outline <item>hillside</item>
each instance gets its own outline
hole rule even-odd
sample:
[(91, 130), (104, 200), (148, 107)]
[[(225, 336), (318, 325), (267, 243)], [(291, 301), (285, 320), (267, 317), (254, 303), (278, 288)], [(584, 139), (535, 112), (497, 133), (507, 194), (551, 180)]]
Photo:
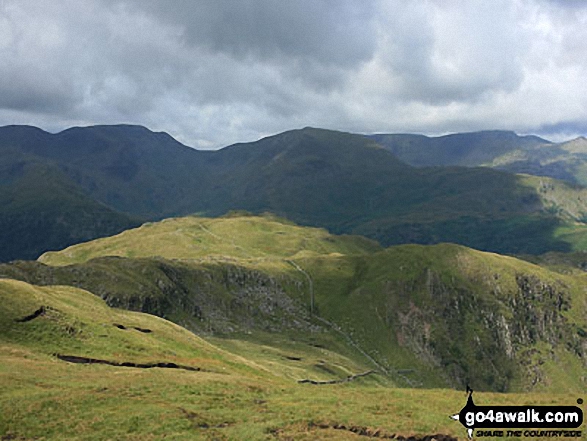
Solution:
[(323, 229), (298, 226), (286, 220), (267, 214), (261, 217), (236, 212), (220, 218), (203, 218), (195, 216), (169, 219), (154, 223), (147, 223), (138, 228), (129, 230), (115, 236), (84, 244), (74, 245), (62, 251), (45, 253), (38, 260), (53, 267), (81, 263), (99, 257), (113, 256), (138, 258), (143, 257), (157, 257), (180, 260), (237, 258), (261, 262), (289, 259), (306, 255), (328, 255), (336, 253), (349, 254), (367, 254), (382, 249), (377, 243), (359, 236), (333, 236)]
[(46, 251), (57, 250), (69, 245), (111, 235), (140, 224), (137, 218), (117, 211), (91, 198), (78, 187), (71, 183), (56, 166), (23, 156), (13, 157), (2, 155), (0, 161), (0, 247), (0, 261), (7, 261), (17, 259), (34, 259)]
[(430, 137), (422, 135), (406, 134), (377, 134), (369, 137), (391, 152), (401, 160), (411, 165), (419, 167), (430, 166), (479, 166), (490, 162), (500, 156), (539, 147), (549, 148), (553, 146), (551, 142), (535, 136), (518, 136), (513, 132), (496, 130), (466, 133), (459, 133), (435, 137)]
[[(483, 168), (414, 168), (399, 161), (378, 145), (361, 136), (309, 128), (262, 139), (255, 143), (228, 147), (218, 152), (219, 162), (234, 164), (219, 175), (220, 181), (211, 212), (204, 210), (199, 212), (218, 215), (234, 207), (255, 212), (270, 211), (301, 224), (326, 227), (330, 232), (360, 234), (377, 240), (384, 246), (401, 243), (434, 243), (450, 241), (498, 252), (517, 252), (522, 249), (535, 254), (548, 250), (566, 250), (569, 245), (552, 237), (553, 230), (563, 221), (559, 216), (545, 212), (539, 193), (512, 175)], [(507, 231), (505, 236), (498, 233), (503, 230)]]
[[(33, 438), (54, 439), (155, 439), (165, 435), (180, 439), (198, 439), (211, 436), (228, 436), (234, 439), (261, 439), (273, 428), (295, 432), (303, 429), (295, 423), (306, 416), (303, 408), (325, 392), (296, 386), (299, 378), (330, 379), (364, 372), (365, 367), (340, 355), (322, 349), (284, 344), (268, 355), (267, 347), (244, 342), (248, 358), (227, 351), (170, 322), (150, 315), (114, 309), (89, 292), (69, 287), (39, 287), (8, 279), (0, 279), (0, 407), (0, 435), (5, 439)], [(346, 421), (347, 417), (326, 404), (318, 404), (322, 414)], [(257, 420), (248, 412), (265, 412), (270, 405), (274, 415)], [(371, 425), (381, 424), (377, 419), (364, 415), (356, 422)], [(368, 377), (356, 380), (366, 386), (379, 384)], [(331, 397), (352, 393), (343, 391), (325, 391)], [(409, 434), (410, 429), (404, 424), (401, 428)], [(302, 359), (294, 361), (294, 354)]]
[(531, 148), (514, 150), (506, 154), (500, 155), (487, 162), (488, 166), (517, 173), (523, 173), (541, 176), (547, 176), (568, 181), (572, 183), (587, 186), (587, 140), (582, 137), (570, 141), (548, 146), (544, 145), (538, 145)]
[[(102, 228), (109, 223), (100, 216), (76, 216), (69, 200), (55, 198), (51, 206), (56, 213), (72, 213), (65, 216), (46, 216), (43, 229), (36, 228), (26, 210), (23, 206), (37, 206), (43, 190), (20, 194), (14, 186), (18, 182), (8, 179), (0, 183), (0, 192), (19, 201), (19, 206), (0, 212), (0, 222), (18, 222), (28, 231), (35, 229), (41, 232), (29, 242), (23, 241), (5, 259), (38, 257), (40, 251), (63, 248), (77, 240), (66, 237), (45, 245), (44, 232), (53, 229), (63, 232), (64, 222), (88, 233), (78, 235), (78, 241), (114, 233), (139, 222), (195, 213), (208, 216), (218, 216), (233, 210), (246, 210), (258, 214), (268, 211), (302, 225), (327, 228), (332, 233), (359, 234), (378, 241), (384, 246), (406, 243), (429, 244), (451, 242), (493, 252), (538, 254), (550, 251), (569, 251), (583, 247), (587, 192), (581, 188), (569, 186), (557, 194), (555, 208), (540, 185), (526, 178), (486, 168), (444, 167), (415, 168), (399, 160), (390, 152), (365, 136), (311, 128), (290, 131), (250, 143), (233, 145), (214, 152), (199, 152), (178, 143), (168, 135), (133, 126), (101, 126), (70, 129), (55, 135), (30, 127), (10, 126), (0, 128), (0, 148), (4, 170), (17, 175), (24, 164), (39, 164), (28, 168), (27, 179), (40, 187), (56, 178), (48, 179), (42, 170), (51, 169), (69, 196), (75, 195), (87, 205), (94, 205), (118, 218), (120, 228)], [(548, 180), (549, 184), (561, 189), (565, 185)], [(3, 235), (2, 240), (7, 243), (14, 239)]]
[[(0, 275), (40, 285), (71, 285), (90, 291), (105, 299), (109, 305), (156, 314), (202, 334), (222, 337), (218, 342), (241, 339), (275, 348), (275, 338), (298, 343), (299, 347), (323, 347), (377, 371), (397, 386), (462, 387), (468, 382), (477, 390), (513, 391), (528, 390), (584, 390), (583, 370), (587, 351), (585, 312), (585, 273), (565, 275), (519, 260), (446, 244), (427, 247), (411, 245), (382, 250), (361, 238), (328, 236), (324, 231), (297, 227), (274, 218), (234, 217), (223, 219), (191, 218), (168, 220), (43, 256), (43, 263), (21, 262), (0, 266)], [(245, 357), (246, 346), (236, 345)]]
[[(428, 390), (398, 389), (380, 381), (377, 374), (358, 376), (354, 380), (322, 385), (298, 383), (299, 379), (347, 379), (346, 373), (363, 374), (364, 366), (319, 347), (304, 346), (273, 336), (273, 347), (240, 340), (222, 340), (223, 349), (169, 322), (150, 315), (113, 309), (89, 292), (69, 287), (39, 287), (7, 279), (0, 281), (0, 422), (0, 436), (5, 439), (152, 440), (166, 438), (181, 440), (233, 439), (238, 440), (296, 439), (309, 441), (319, 439), (354, 440), (366, 437), (396, 439), (455, 441), (464, 437), (464, 427), (448, 418), (448, 414), (458, 411), (465, 402), (463, 391), (444, 389)], [(503, 405), (521, 405), (530, 402), (536, 405), (567, 405), (573, 402), (566, 394), (496, 394), (476, 392), (477, 401)]]
[(116, 210), (143, 218), (161, 218), (176, 213), (179, 202), (198, 192), (200, 157), (207, 156), (205, 152), (199, 152), (183, 145), (165, 133), (155, 133), (141, 126), (117, 125), (109, 126), (75, 127), (53, 134), (28, 126), (12, 126), (0, 127), (0, 153), (17, 152), (39, 162), (55, 164), (69, 180), (91, 198)]
[(535, 136), (519, 136), (512, 132), (502, 131), (481, 131), (483, 132), (461, 133), (435, 137), (409, 134), (378, 134), (369, 136), (403, 161), (416, 167), (435, 166), (462, 166), (473, 167), (484, 166), (504, 171), (552, 178), (566, 181), (572, 184), (587, 185), (587, 141), (583, 137), (560, 143), (554, 143)]

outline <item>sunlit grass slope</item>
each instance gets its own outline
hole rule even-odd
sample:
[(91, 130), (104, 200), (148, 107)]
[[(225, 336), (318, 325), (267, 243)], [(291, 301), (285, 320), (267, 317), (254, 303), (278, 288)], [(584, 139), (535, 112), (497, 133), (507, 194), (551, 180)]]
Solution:
[[(271, 217), (234, 216), (216, 220), (194, 217), (168, 220), (43, 256), (41, 260), (53, 266), (21, 264), (0, 268), (0, 274), (41, 284), (63, 283), (81, 286), (107, 299), (110, 304), (155, 313), (198, 332), (225, 336), (224, 343), (240, 354), (255, 353), (247, 344), (272, 346), (267, 355), (290, 339), (311, 352), (312, 345), (322, 346), (368, 368), (376, 370), (395, 385), (426, 387), (461, 387), (468, 383), (480, 390), (514, 391), (527, 390), (585, 390), (587, 378), (580, 373), (584, 367), (587, 340), (585, 274), (561, 274), (521, 260), (449, 244), (431, 246), (405, 245), (383, 249), (361, 238), (332, 236), (321, 230), (299, 227)], [(352, 367), (330, 368), (333, 378), (352, 372)], [(304, 357), (295, 357), (316, 360), (315, 354)], [(321, 363), (311, 363), (318, 370)]]
[(193, 217), (176, 218), (154, 223), (148, 223), (136, 229), (128, 230), (118, 235), (98, 241), (75, 245), (59, 252), (49, 252), (40, 257), (39, 261), (51, 265), (65, 265), (84, 262), (90, 259), (103, 256), (138, 257), (161, 257), (169, 259), (200, 259), (204, 257), (226, 257), (242, 259), (294, 258), (301, 253), (308, 255), (326, 255), (334, 253), (347, 254), (366, 254), (377, 250), (381, 247), (374, 242), (358, 236), (333, 236), (323, 229), (301, 227), (270, 216), (263, 217), (235, 215), (216, 219)]
[[(86, 291), (67, 286), (41, 287), (8, 279), (0, 279), (0, 341), (9, 347), (15, 346), (32, 351), (43, 360), (58, 363), (55, 354), (77, 356), (116, 362), (147, 363), (169, 362), (214, 372), (222, 372), (234, 364), (235, 359), (192, 333), (169, 321), (150, 315), (110, 308), (98, 297)], [(40, 309), (42, 313), (32, 318)]]
[[(220, 349), (171, 323), (149, 315), (111, 309), (90, 293), (70, 287), (37, 287), (4, 278), (0, 284), (0, 436), (6, 440), (34, 439), (53, 440), (162, 440), (272, 440), (353, 440), (364, 439), (364, 434), (418, 436), (442, 434), (465, 438), (464, 428), (447, 417), (462, 408), (466, 401), (464, 391), (396, 389), (384, 386), (367, 378), (350, 383), (318, 386), (299, 383), (271, 368), (280, 364), (275, 349), (243, 343), (257, 362)], [(476, 394), (476, 404), (574, 404), (575, 394)], [(70, 363), (56, 358), (55, 353), (135, 363), (166, 362), (202, 369), (198, 371), (155, 367), (147, 369), (137, 367)], [(281, 347), (289, 354), (305, 356), (290, 343)], [(44, 312), (31, 319), (40, 306), (44, 306)]]
[(153, 364), (162, 363), (171, 363), (208, 372), (225, 373), (229, 371), (235, 371), (264, 376), (286, 378), (292, 381), (308, 378), (323, 381), (342, 378), (368, 370), (367, 366), (326, 347), (326, 343), (335, 349), (341, 345), (328, 336), (317, 336), (308, 343), (323, 343), (314, 345), (290, 339), (286, 335), (257, 338), (258, 343), (251, 339), (230, 340), (218, 339), (217, 343), (231, 349), (230, 353), (171, 322), (152, 315), (108, 307), (103, 300), (84, 290), (66, 286), (35, 286), (22, 282), (9, 279), (0, 279), (0, 340), (5, 343), (21, 345), (48, 356), (64, 355), (103, 360), (115, 363)]
[(481, 252), (450, 244), (434, 246), (407, 245), (395, 247), (367, 256), (328, 258), (317, 257), (298, 260), (299, 264), (314, 280), (315, 308), (322, 317), (340, 323), (360, 346), (390, 372), (401, 374), (415, 385), (451, 384), (474, 384), (476, 388), (488, 388), (500, 390), (586, 390), (587, 378), (583, 373), (584, 367), (585, 326), (586, 308), (585, 274), (562, 275), (514, 258)]

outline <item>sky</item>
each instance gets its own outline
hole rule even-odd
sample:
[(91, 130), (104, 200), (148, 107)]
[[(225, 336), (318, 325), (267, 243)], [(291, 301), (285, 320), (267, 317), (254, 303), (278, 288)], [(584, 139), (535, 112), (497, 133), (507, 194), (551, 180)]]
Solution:
[(143, 125), (154, 131), (165, 131), (185, 144), (200, 149), (213, 149), (307, 126), (361, 133), (420, 133), (430, 135), (496, 129), (540, 135), (555, 142), (587, 135), (587, 1), (559, 0), (95, 0), (0, 0), (0, 125), (29, 124), (54, 132), (73, 126), (126, 123)]

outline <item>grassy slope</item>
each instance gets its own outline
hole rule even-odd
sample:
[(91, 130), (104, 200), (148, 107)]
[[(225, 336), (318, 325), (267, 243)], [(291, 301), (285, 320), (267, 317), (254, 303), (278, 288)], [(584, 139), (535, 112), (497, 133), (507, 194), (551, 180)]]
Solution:
[(517, 149), (494, 158), (485, 165), (513, 172), (542, 176), (548, 176), (584, 186), (587, 185), (587, 140), (582, 137), (571, 141), (550, 145), (538, 145), (523, 149)]
[[(585, 327), (585, 274), (578, 275), (574, 278), (559, 276), (536, 266), (511, 258), (479, 252), (452, 245), (440, 245), (431, 247), (411, 246), (393, 247), (367, 258), (345, 259), (310, 258), (299, 262), (314, 279), (317, 309), (323, 317), (341, 323), (364, 349), (392, 372), (407, 371), (407, 378), (430, 385), (459, 379), (461, 384), (467, 382), (480, 389), (489, 387), (493, 389), (583, 390), (586, 386), (581, 372), (584, 368), (580, 357), (566, 357), (567, 344), (585, 345), (585, 341), (576, 335)], [(537, 279), (544, 286), (557, 288), (572, 306), (550, 325), (530, 317), (542, 314), (552, 314), (554, 304), (537, 297), (525, 304), (518, 280), (521, 275)], [(534, 354), (533, 365), (546, 364), (532, 375), (517, 365), (530, 351)], [(543, 370), (553, 373), (552, 369), (561, 369), (560, 373), (550, 378), (539, 372)], [(507, 333), (512, 345), (504, 344), (503, 333)], [(553, 332), (560, 332), (564, 336), (557, 339)], [(533, 338), (520, 337), (527, 333), (534, 334)], [(550, 326), (553, 336), (543, 330)], [(506, 356), (508, 352), (516, 354), (513, 358)]]
[(587, 219), (587, 214), (585, 204), (587, 200), (587, 189), (581, 186), (557, 180), (552, 178), (527, 175), (519, 175), (520, 183), (526, 187), (534, 189), (540, 197), (544, 211), (556, 215), (561, 219), (573, 224), (580, 224)]
[[(200, 368), (205, 372), (274, 377), (293, 381), (308, 377), (321, 380), (343, 377), (367, 369), (360, 364), (335, 352), (285, 341), (277, 349), (247, 341), (227, 342), (227, 346), (235, 348), (239, 345), (246, 346), (247, 360), (229, 353), (171, 322), (151, 315), (108, 307), (102, 300), (88, 292), (77, 288), (62, 286), (41, 287), (9, 279), (0, 279), (0, 292), (2, 296), (2, 326), (0, 333), (2, 341), (13, 344), (21, 344), (48, 357), (56, 353), (102, 359), (117, 362), (145, 363), (168, 362)], [(44, 315), (23, 323), (16, 321), (30, 315), (42, 306), (46, 308)], [(329, 366), (337, 372), (325, 373), (316, 367), (318, 357), (325, 367)], [(152, 332), (144, 333), (137, 329), (147, 329)], [(122, 325), (127, 329), (121, 329), (116, 325)], [(256, 358), (253, 354), (265, 354)], [(289, 359), (296, 357), (302, 358), (298, 360)]]
[(333, 236), (323, 229), (300, 227), (269, 215), (265, 217), (245, 216), (236, 215), (216, 219), (204, 218), (194, 216), (166, 220), (156, 223), (147, 223), (139, 228), (126, 231), (118, 235), (96, 242), (74, 245), (62, 251), (46, 253), (38, 261), (52, 265), (63, 265), (84, 262), (92, 258), (107, 256), (134, 257), (150, 257), (157, 256), (169, 259), (179, 259), (220, 258), (227, 256), (239, 259), (264, 260), (293, 258), (300, 253), (321, 255), (334, 253), (351, 254), (360, 254), (369, 253), (380, 249), (379, 245), (367, 239), (355, 236)]
[[(233, 355), (212, 345), (171, 323), (149, 315), (111, 309), (90, 293), (69, 287), (34, 287), (22, 282), (0, 279), (0, 408), (0, 436), (6, 439), (153, 440), (165, 438), (181, 440), (203, 439), (252, 440), (275, 439), (311, 440), (316, 439), (360, 439), (353, 432), (333, 426), (359, 427), (388, 434), (419, 435), (443, 433), (464, 438), (464, 429), (447, 417), (465, 405), (465, 393), (451, 390), (412, 390), (375, 386), (369, 378), (341, 385), (322, 386), (298, 385), (284, 374), (283, 362), (277, 361), (272, 347), (270, 351), (263, 347), (249, 348), (257, 362)], [(158, 368), (144, 369), (98, 365), (71, 364), (52, 357), (53, 352), (73, 354), (124, 361), (169, 361), (203, 368), (198, 372)], [(498, 394), (476, 393), (476, 404), (573, 404), (576, 395)], [(24, 323), (15, 321), (32, 313), (40, 304), (50, 307), (46, 314)], [(115, 328), (113, 323), (152, 329), (150, 334)]]
[[(433, 138), (417, 135), (375, 135), (371, 137), (408, 164), (416, 166), (462, 165), (470, 167), (485, 166), (528, 175), (519, 177), (520, 185), (534, 190), (541, 202), (541, 214), (530, 211), (518, 216), (502, 215), (488, 206), (485, 218), (467, 214), (460, 218), (444, 219), (440, 215), (437, 220), (420, 222), (421, 217), (415, 216), (411, 219), (377, 219), (354, 228), (353, 232), (367, 235), (388, 244), (395, 244), (408, 242), (429, 243), (448, 241), (465, 244), (474, 248), (514, 254), (525, 253), (539, 254), (549, 251), (562, 251), (585, 250), (586, 243), (584, 226), (586, 191), (574, 184), (584, 185), (585, 155), (587, 142), (582, 138), (557, 145), (533, 136), (520, 137), (511, 132), (491, 131), (457, 134)], [(552, 178), (562, 179), (570, 184)]]
[[(514, 217), (509, 214), (510, 208), (505, 206), (495, 212), (492, 206), (493, 197), (499, 198), (496, 192), (487, 188), (489, 197), (471, 194), (471, 200), (458, 195), (460, 209), (455, 212), (451, 211), (455, 204), (447, 204), (447, 208), (438, 208), (428, 203), (403, 216), (371, 220), (354, 228), (352, 232), (380, 240), (383, 244), (392, 245), (407, 243), (428, 243), (451, 242), (465, 244), (472, 248), (510, 254), (540, 254), (550, 251), (567, 252), (585, 250), (587, 245), (585, 223), (587, 192), (585, 188), (547, 177), (541, 177), (526, 175), (518, 175), (516, 179), (519, 201), (523, 201), (519, 207), (527, 207)], [(484, 215), (467, 210), (466, 205), (480, 205), (480, 201), (472, 202), (476, 196), (485, 201)], [(447, 180), (459, 185), (465, 186), (468, 184), (448, 175)], [(499, 185), (499, 181), (493, 179), (485, 185)], [(451, 169), (445, 168), (442, 172), (449, 174)], [(438, 194), (438, 202), (445, 197)], [(508, 185), (506, 179), (502, 185)]]
[[(203, 317), (212, 317), (211, 321), (228, 320), (234, 329), (247, 332), (274, 328), (305, 344), (311, 343), (312, 335), (300, 331), (314, 323), (336, 338), (328, 346), (364, 364), (371, 357), (393, 382), (404, 385), (457, 386), (469, 381), (478, 389), (523, 390), (531, 388), (576, 390), (585, 387), (580, 375), (565, 377), (558, 383), (553, 381), (557, 357), (565, 360), (564, 372), (581, 371), (581, 359), (575, 355), (567, 357), (566, 351), (581, 351), (580, 329), (585, 329), (585, 275), (564, 276), (516, 259), (480, 252), (454, 245), (392, 247), (384, 250), (361, 238), (330, 236), (322, 230), (302, 228), (273, 219), (246, 216), (221, 219), (186, 218), (170, 220), (128, 231), (114, 237), (75, 246), (58, 253), (47, 253), (40, 260), (61, 268), (37, 270), (36, 283), (79, 283), (80, 278), (89, 282), (84, 287), (128, 307), (139, 308), (146, 302), (135, 301), (138, 297), (152, 295), (151, 310), (195, 329), (203, 329), (200, 323), (181, 313), (195, 296)], [(252, 323), (239, 323), (237, 318), (251, 308), (256, 311), (262, 303), (236, 303), (225, 316), (216, 312), (251, 290), (266, 293), (258, 286), (271, 286), (269, 298), (276, 309), (266, 317), (261, 312)], [(315, 313), (334, 324), (334, 329), (308, 314), (313, 299)], [(163, 299), (180, 298), (172, 308), (158, 309)], [(155, 255), (167, 258), (180, 257), (183, 261), (151, 260)], [(162, 269), (175, 274), (171, 281), (159, 275)], [(103, 260), (108, 254), (126, 257), (121, 260)], [(531, 364), (524, 367), (519, 363), (533, 353)], [(166, 289), (167, 284), (181, 287), (180, 291)], [(202, 291), (214, 293), (209, 299), (202, 295)], [(13, 267), (10, 277), (20, 277)], [(295, 325), (296, 317), (305, 324)], [(129, 255), (147, 260), (128, 259)], [(95, 269), (103, 264), (102, 272)]]
[(491, 161), (497, 157), (510, 154), (515, 151), (523, 150), (537, 146), (551, 146), (550, 142), (534, 136), (518, 136), (514, 132), (502, 131), (483, 131), (468, 133), (460, 133), (436, 137), (428, 137), (420, 135), (406, 134), (382, 134), (369, 136), (385, 147), (403, 161), (414, 166), (445, 166), (449, 165), (478, 166)]
[[(51, 355), (56, 353), (106, 359), (111, 361), (144, 363), (153, 362), (174, 362), (179, 364), (198, 367), (210, 371), (225, 370), (231, 358), (193, 334), (172, 323), (156, 317), (129, 311), (110, 309), (102, 300), (88, 292), (73, 287), (40, 287), (3, 278), (0, 282), (2, 301), (1, 339), (5, 344), (22, 344), (32, 351), (42, 354), (46, 360), (51, 360)], [(42, 306), (46, 307), (46, 313), (36, 318), (22, 323), (17, 321), (30, 315)], [(135, 327), (152, 330), (149, 334), (137, 331)], [(115, 324), (125, 325), (126, 330), (117, 328)]]

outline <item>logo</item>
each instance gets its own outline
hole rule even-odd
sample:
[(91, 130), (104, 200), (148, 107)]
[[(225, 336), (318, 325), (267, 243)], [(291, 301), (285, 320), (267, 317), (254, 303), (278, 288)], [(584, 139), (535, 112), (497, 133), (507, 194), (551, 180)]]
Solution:
[[(459, 413), (451, 416), (454, 420), (458, 421), (467, 429), (468, 437), (472, 440), (474, 433), (478, 438), (487, 436), (494, 437), (537, 437), (541, 438), (556, 437), (581, 437), (581, 431), (565, 430), (560, 429), (575, 429), (580, 427), (583, 422), (583, 414), (582, 409), (576, 406), (476, 406), (473, 400), (473, 391), (467, 386), (468, 399), (466, 404)], [(578, 404), (583, 404), (582, 399), (578, 399)]]

